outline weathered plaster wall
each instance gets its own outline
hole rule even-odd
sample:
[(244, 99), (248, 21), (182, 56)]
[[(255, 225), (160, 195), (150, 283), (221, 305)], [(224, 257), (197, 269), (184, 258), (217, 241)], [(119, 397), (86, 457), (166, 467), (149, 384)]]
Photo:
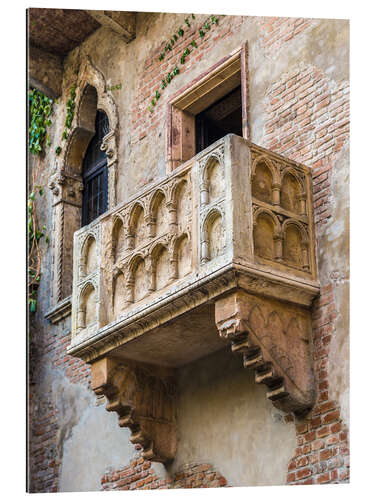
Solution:
[(319, 239), (318, 257), (319, 261), (320, 279), (323, 286), (332, 285), (336, 308), (338, 313), (334, 323), (334, 334), (330, 346), (328, 361), (329, 392), (330, 398), (338, 401), (341, 407), (341, 415), (346, 425), (349, 426), (349, 376), (350, 372), (349, 359), (349, 246), (349, 151), (348, 144), (338, 155), (333, 165), (331, 176), (331, 201), (333, 208), (332, 218), (321, 233)]
[(211, 355), (183, 368), (179, 377), (180, 399), (178, 409), (178, 452), (171, 471), (179, 470), (183, 464), (196, 461), (198, 457), (200, 461), (211, 463), (222, 473), (230, 486), (267, 485), (284, 484), (287, 466), (296, 446), (295, 428), (292, 422), (285, 423), (283, 416), (265, 397), (265, 387), (255, 384), (253, 373), (243, 368), (241, 356), (233, 356), (229, 348)]
[[(266, 23), (258, 18), (228, 16), (213, 29), (210, 41), (186, 64), (181, 73), (164, 92), (152, 118), (146, 108), (161, 79), (150, 71), (150, 59), (156, 59), (158, 48), (168, 34), (184, 23), (185, 15), (145, 14), (137, 15), (137, 38), (129, 44), (105, 28), (101, 28), (67, 56), (64, 63), (63, 95), (55, 107), (50, 133), (52, 145), (42, 166), (41, 183), (46, 186), (56, 160), (54, 149), (59, 144), (65, 118), (66, 97), (74, 78), (73, 72), (79, 60), (89, 54), (94, 64), (103, 72), (108, 86), (122, 84), (122, 89), (112, 91), (120, 116), (119, 175), (117, 186), (117, 201), (122, 202), (144, 185), (165, 175), (166, 101), (178, 90), (247, 40), (248, 51), (251, 141), (271, 148), (266, 123), (271, 118), (269, 106), (270, 90), (288, 74), (301, 66), (317, 68), (328, 82), (330, 89), (335, 89), (348, 80), (348, 21), (316, 20), (300, 25), (295, 20), (293, 35), (275, 46)], [(51, 290), (52, 246), (43, 244), (42, 278), (40, 287), (38, 312), (32, 321), (30, 412), (30, 462), (32, 491), (75, 491), (100, 489), (99, 481), (107, 468), (120, 469), (134, 457), (134, 447), (129, 443), (127, 430), (118, 428), (116, 415), (105, 412), (104, 406), (96, 406), (89, 384), (89, 368), (65, 355), (70, 332), (70, 317), (53, 326), (43, 316), (50, 307)], [(302, 423), (296, 440), (294, 423), (286, 424), (265, 397), (265, 388), (255, 385), (252, 374), (242, 368), (241, 359), (223, 352), (182, 369), (180, 376), (179, 447), (176, 462), (168, 472), (172, 474), (186, 462), (205, 461), (213, 464), (226, 478), (230, 485), (285, 484), (289, 460), (295, 456), (312, 452), (301, 464), (315, 464), (317, 459), (308, 442), (320, 436), (314, 429), (314, 423)], [(332, 168), (325, 181), (330, 192), (326, 204), (331, 210), (327, 222), (318, 229), (319, 274), (322, 286), (332, 285), (336, 315), (328, 353), (329, 399), (338, 401), (344, 423), (348, 424), (348, 242), (346, 237), (348, 228), (348, 152), (346, 146), (327, 160)], [(53, 239), (52, 194), (48, 189), (40, 219)], [(198, 15), (197, 25), (208, 16)], [(181, 50), (176, 50), (174, 58), (178, 59)], [(286, 154), (297, 153), (292, 147)], [(302, 474), (289, 480), (306, 477)], [(315, 469), (323, 476), (325, 470)], [(294, 452), (297, 443), (301, 451)]]

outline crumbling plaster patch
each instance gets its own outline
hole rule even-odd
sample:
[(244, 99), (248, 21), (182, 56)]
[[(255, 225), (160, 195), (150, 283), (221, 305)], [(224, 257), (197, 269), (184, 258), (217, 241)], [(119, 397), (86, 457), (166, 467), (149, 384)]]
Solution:
[(313, 26), (284, 45), (277, 54), (277, 58), (272, 58), (260, 44), (255, 42), (259, 37), (258, 32), (254, 33), (254, 43), (249, 43), (249, 70), (250, 92), (250, 129), (252, 142), (264, 146), (264, 127), (267, 117), (266, 107), (264, 103), (268, 88), (275, 82), (280, 80), (283, 73), (287, 73), (299, 65), (311, 65), (320, 69), (327, 77), (338, 85), (349, 78), (348, 62), (349, 58), (349, 22), (344, 20), (316, 20)]
[(203, 463), (209, 462), (224, 475), (230, 486), (267, 485), (284, 484), (289, 460), (293, 456), (296, 445), (295, 425), (284, 423), (282, 415), (265, 397), (265, 388), (255, 384), (254, 373), (243, 368), (241, 356), (233, 356), (229, 349), (225, 349), (182, 368), (179, 376), (180, 396), (178, 407), (178, 444), (177, 455), (170, 472), (176, 472), (185, 464), (199, 460)]
[(337, 315), (335, 322), (335, 327), (329, 347), (328, 369), (329, 389), (330, 399), (338, 401), (341, 407), (341, 415), (345, 424), (349, 427), (349, 147), (347, 144), (338, 155), (332, 166), (331, 179), (331, 191), (332, 217), (326, 225), (321, 229), (318, 240), (318, 256), (320, 281), (323, 287), (328, 284), (332, 283)]
[(60, 370), (53, 369), (50, 364), (46, 363), (40, 375), (40, 392), (45, 395), (49, 393), (49, 399), (53, 402), (53, 406), (57, 411), (57, 426), (58, 430), (56, 440), (57, 453), (62, 462), (59, 485), (59, 491), (98, 491), (100, 487), (100, 479), (105, 469), (109, 467), (119, 468), (130, 461), (134, 455), (135, 451), (129, 440), (129, 431), (118, 426), (117, 416), (106, 411), (104, 405), (95, 406), (96, 399), (91, 389), (80, 384), (72, 384)]

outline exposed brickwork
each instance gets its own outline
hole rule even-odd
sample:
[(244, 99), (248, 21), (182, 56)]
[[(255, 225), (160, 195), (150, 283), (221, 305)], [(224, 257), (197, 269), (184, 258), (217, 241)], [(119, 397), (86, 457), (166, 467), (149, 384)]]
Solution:
[[(171, 95), (180, 88), (180, 84), (177, 83), (185, 73), (198, 64), (218, 42), (232, 36), (235, 31), (239, 29), (244, 19), (242, 16), (218, 16), (218, 25), (214, 25), (206, 33), (204, 39), (200, 38), (199, 30), (206, 18), (200, 14), (192, 23), (190, 28), (184, 27), (185, 33), (183, 37), (178, 39), (174, 46), (172, 51), (168, 52), (161, 63), (158, 58), (165, 43), (163, 42), (151, 52), (149, 58), (145, 61), (143, 69), (139, 77), (138, 87), (131, 111), (131, 120), (132, 128), (131, 135), (133, 144), (143, 139), (151, 132), (161, 128), (166, 111), (166, 101), (165, 90), (161, 90), (161, 83), (168, 73), (172, 71), (177, 64), (181, 73), (177, 74), (168, 86), (168, 95)], [(156, 90), (160, 91), (161, 96), (151, 114), (148, 109)], [(184, 64), (180, 64), (180, 57), (187, 46), (192, 50)], [(198, 48), (192, 48), (189, 44), (194, 40)]]
[[(263, 146), (312, 167), (314, 182), (314, 204), (318, 236), (331, 216), (330, 177), (333, 161), (349, 137), (349, 88), (346, 82), (337, 86), (330, 81), (318, 67), (302, 66), (286, 74), (269, 88), (266, 98), (266, 120)], [(314, 365), (317, 384), (317, 404), (307, 419), (296, 423), (298, 446), (289, 464), (286, 482), (292, 484), (312, 484), (344, 482), (349, 481), (349, 463), (348, 432), (341, 420), (339, 405), (329, 399), (329, 384), (327, 366), (330, 342), (335, 334), (336, 308), (332, 284), (327, 284), (315, 304), (313, 321)], [(29, 397), (29, 441), (30, 491), (35, 492), (57, 492), (61, 462), (58, 446), (59, 441), (58, 410), (50, 392), (41, 394), (38, 388), (38, 370), (50, 363), (61, 377), (65, 376), (74, 384), (90, 385), (90, 368), (78, 359), (66, 355), (66, 348), (70, 340), (69, 316), (56, 326), (51, 325), (38, 314), (37, 341), (30, 347), (30, 371), (31, 375)], [(146, 61), (139, 77), (131, 112), (131, 143), (136, 144), (150, 133), (165, 126), (166, 98), (163, 92), (151, 115), (147, 108), (162, 80), (177, 63), (182, 74), (196, 66), (219, 41), (229, 38), (242, 25), (243, 17), (219, 17), (219, 26), (213, 26), (202, 41), (197, 32), (203, 18), (199, 16), (192, 26), (161, 63), (158, 59), (162, 45), (155, 47)], [(103, 490), (210, 487), (226, 486), (226, 479), (207, 464), (191, 464), (172, 479), (162, 479), (155, 474), (150, 463), (138, 459), (122, 469), (106, 473), (101, 480)], [(280, 18), (261, 18), (258, 24), (260, 31), (259, 42), (269, 55), (274, 55), (293, 39), (313, 26), (313, 20)], [(199, 47), (192, 50), (184, 65), (179, 64), (181, 52), (194, 39)], [(179, 89), (178, 79), (182, 75), (177, 75), (170, 85), (172, 94)], [(44, 261), (41, 266), (48, 270), (52, 263)], [(286, 420), (291, 421), (294, 417), (287, 415)], [(43, 293), (50, 293), (48, 285)]]
[[(30, 492), (58, 492), (58, 481), (61, 463), (59, 448), (59, 440), (58, 409), (52, 395), (52, 389), (48, 393), (40, 394), (38, 385), (41, 381), (36, 372), (31, 379), (29, 395), (29, 433), (30, 437), (29, 462)], [(70, 382), (89, 386), (91, 373), (90, 367), (77, 358), (66, 355), (66, 348), (70, 341), (70, 331), (69, 324), (70, 318), (66, 318), (58, 327), (49, 328), (44, 331), (44, 337), (39, 337), (40, 344), (37, 350), (34, 346), (33, 352), (34, 356), (30, 369), (37, 364), (40, 368), (51, 363), (51, 368), (60, 370), (60, 377), (66, 376)]]
[[(319, 69), (309, 66), (301, 66), (294, 71), (284, 75), (280, 81), (274, 83), (268, 92), (267, 119), (265, 126), (265, 146), (274, 151), (312, 167), (313, 171), (313, 190), (316, 228), (319, 245), (319, 235), (330, 218), (332, 206), (330, 196), (331, 181), (330, 174), (334, 159), (349, 137), (349, 88), (346, 82), (338, 86), (332, 84)], [(340, 409), (336, 402), (329, 400), (329, 384), (327, 368), (329, 345), (335, 332), (335, 320), (337, 315), (332, 283), (322, 288), (320, 297), (315, 301), (313, 313), (313, 341), (314, 365), (317, 388), (317, 403), (308, 419), (296, 425), (298, 445), (295, 455), (289, 464), (288, 483), (299, 484), (317, 484), (331, 482), (346, 482), (349, 477), (349, 454), (347, 432), (340, 419)]]
[(329, 199), (330, 189), (330, 183), (329, 176), (333, 160), (349, 137), (349, 84), (345, 82), (338, 86), (332, 84), (322, 71), (311, 66), (301, 66), (294, 71), (284, 75), (282, 80), (273, 84), (268, 93), (267, 120), (265, 124), (265, 137), (266, 147), (285, 156), (301, 162), (313, 168), (315, 218), (317, 229), (328, 220), (331, 215), (331, 211)]
[(260, 28), (260, 38), (259, 40), (262, 47), (266, 49), (269, 54), (275, 55), (285, 42), (287, 42), (293, 39), (300, 34), (313, 25), (313, 20), (301, 18), (290, 18), (268, 17), (263, 17), (259, 19), (258, 24)]
[(197, 463), (189, 464), (180, 471), (175, 474), (172, 479), (162, 479), (153, 471), (151, 462), (146, 461), (142, 458), (135, 459), (126, 467), (122, 469), (114, 471), (110, 471), (101, 478), (102, 490), (129, 490), (140, 489), (144, 490), (155, 489), (199, 488), (226, 487), (227, 483), (226, 479), (209, 464), (203, 464)]

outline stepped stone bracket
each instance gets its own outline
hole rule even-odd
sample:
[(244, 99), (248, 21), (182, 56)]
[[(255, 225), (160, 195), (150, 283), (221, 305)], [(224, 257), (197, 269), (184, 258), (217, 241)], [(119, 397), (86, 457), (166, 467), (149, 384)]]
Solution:
[(142, 456), (146, 459), (157, 462), (168, 463), (175, 458), (177, 442), (176, 437), (176, 388), (173, 371), (166, 370), (161, 368), (106, 357), (92, 363), (92, 388), (97, 395), (106, 395), (108, 402), (106, 411), (114, 411), (118, 414), (120, 427), (128, 427), (131, 432), (130, 442), (143, 446)]
[(315, 395), (310, 344), (311, 340), (311, 323), (310, 312), (300, 307), (282, 302), (251, 295), (242, 291), (238, 291), (219, 299), (215, 303), (215, 321), (221, 337), (232, 340), (231, 348), (233, 353), (242, 354), (244, 367), (255, 370), (255, 382), (267, 385), (267, 397), (277, 408), (287, 412), (293, 411), (297, 416), (301, 416), (311, 409), (314, 403)]

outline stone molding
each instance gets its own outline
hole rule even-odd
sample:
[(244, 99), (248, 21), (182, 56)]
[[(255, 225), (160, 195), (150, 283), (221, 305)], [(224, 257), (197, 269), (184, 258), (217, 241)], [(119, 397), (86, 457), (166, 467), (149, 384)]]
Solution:
[[(316, 275), (314, 227), (310, 169), (252, 144), (242, 138), (229, 134), (173, 171), (171, 175), (145, 188), (126, 203), (109, 210), (90, 225), (76, 232), (74, 242), (74, 273), (72, 303), (72, 337), (68, 353), (92, 364), (93, 368), (104, 359), (114, 359), (130, 368), (132, 375), (145, 364), (178, 368), (183, 361), (177, 353), (184, 349), (185, 335), (174, 336), (173, 326), (177, 321), (182, 329), (189, 329), (189, 318), (199, 318), (210, 330), (204, 344), (205, 354), (219, 348), (214, 323), (225, 346), (231, 343), (233, 352), (243, 353), (245, 367), (255, 368), (256, 381), (268, 387), (267, 396), (277, 408), (300, 415), (312, 408), (315, 397), (310, 355), (311, 341), (311, 303), (320, 291)], [(124, 406), (117, 401), (119, 392), (127, 390), (124, 385), (115, 389), (106, 383), (93, 385), (97, 394), (105, 394), (109, 400), (109, 408), (126, 417), (122, 424), (131, 428), (135, 442), (143, 445), (145, 456), (164, 461), (173, 459), (172, 444), (167, 452), (161, 452), (151, 436), (157, 426), (139, 434), (140, 424), (134, 424)], [(159, 357), (153, 355), (153, 341), (159, 346), (158, 334), (167, 347)], [(189, 356), (198, 356), (201, 339), (189, 333), (197, 344)], [(213, 321), (213, 305), (216, 317)]]
[(313, 408), (315, 398), (314, 381), (311, 356), (312, 334), (310, 314), (304, 309), (269, 299), (253, 296), (240, 290), (215, 301), (215, 318), (220, 337), (231, 340), (232, 353), (242, 354), (244, 367), (255, 370), (255, 382), (267, 385), (267, 397), (277, 408), (287, 412), (294, 412), (297, 416), (301, 416)]
[(148, 460), (165, 463), (172, 461), (175, 456), (177, 446), (176, 427), (176, 402), (177, 390), (173, 371), (163, 370), (140, 364), (125, 363), (116, 359), (105, 357), (95, 362), (92, 366), (92, 387), (97, 396), (105, 395), (108, 401), (106, 411), (114, 411), (119, 415), (119, 427), (128, 427), (131, 432), (130, 442), (143, 446), (142, 457)]
[(73, 233), (81, 227), (81, 214), (83, 185), (82, 180), (82, 158), (89, 142), (94, 132), (95, 117), (97, 108), (102, 109), (108, 116), (110, 131), (104, 138), (101, 148), (107, 155), (108, 177), (108, 205), (111, 210), (116, 204), (116, 185), (118, 162), (118, 128), (119, 124), (117, 107), (110, 91), (107, 90), (104, 76), (94, 64), (89, 56), (84, 56), (77, 78), (76, 100), (77, 108), (68, 137), (64, 143), (62, 151), (56, 162), (49, 180), (49, 186), (53, 194), (54, 243), (54, 257), (53, 292), (52, 302), (56, 304), (67, 296), (71, 294), (73, 277), (72, 273)]
[(51, 322), (51, 323), (55, 324), (57, 323), (66, 317), (71, 315), (71, 295), (60, 302), (54, 307), (48, 311), (45, 315), (45, 318)]

